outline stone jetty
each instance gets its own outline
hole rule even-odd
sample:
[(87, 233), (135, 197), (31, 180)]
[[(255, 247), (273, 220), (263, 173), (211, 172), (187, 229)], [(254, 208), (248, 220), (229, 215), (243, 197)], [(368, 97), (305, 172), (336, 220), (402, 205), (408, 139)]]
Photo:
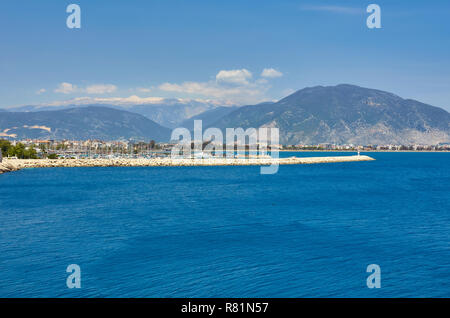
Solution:
[(6, 162), (6, 160), (3, 160), (3, 162), (0, 162), (0, 174), (7, 172), (18, 170), (17, 166)]
[(185, 159), (157, 158), (147, 159), (144, 158), (138, 159), (119, 158), (113, 159), (12, 159), (4, 158), (2, 163), (0, 163), (0, 173), (13, 171), (28, 168), (70, 167), (160, 167), (183, 166), (251, 166), (274, 165), (287, 165), (344, 162), (367, 161), (376, 160), (368, 156), (363, 155), (357, 156), (351, 156), (310, 157), (267, 158), (237, 158), (239, 159), (231, 158)]

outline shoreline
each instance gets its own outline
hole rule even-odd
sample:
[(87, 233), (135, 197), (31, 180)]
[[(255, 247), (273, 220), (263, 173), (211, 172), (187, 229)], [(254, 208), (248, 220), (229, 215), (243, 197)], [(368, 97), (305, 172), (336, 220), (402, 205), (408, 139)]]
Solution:
[(279, 158), (238, 159), (217, 158), (211, 159), (177, 159), (165, 158), (143, 159), (48, 159), (4, 159), (0, 166), (0, 174), (7, 172), (15, 171), (27, 168), (75, 167), (159, 167), (194, 166), (258, 166), (281, 165), (311, 164), (324, 163), (371, 161), (376, 160), (368, 156), (363, 155), (357, 156), (316, 157), (301, 157)]

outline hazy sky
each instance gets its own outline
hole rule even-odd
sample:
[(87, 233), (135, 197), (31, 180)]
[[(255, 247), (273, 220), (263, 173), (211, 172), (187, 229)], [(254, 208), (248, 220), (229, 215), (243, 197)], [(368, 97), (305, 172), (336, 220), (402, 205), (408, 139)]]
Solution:
[[(307, 86), (347, 83), (390, 91), (403, 97), (415, 99), (450, 110), (450, 1), (351, 0), (331, 1), (195, 0), (173, 1), (169, 0), (151, 1), (102, 1), (98, 0), (70, 1), (42, 0), (38, 1), (4, 0), (0, 6), (0, 107), (34, 104), (49, 104), (96, 101), (126, 103), (152, 102), (157, 97), (195, 98), (231, 104), (243, 104), (276, 99)], [(368, 29), (366, 25), (366, 8), (371, 2), (381, 6), (382, 29)], [(69, 29), (66, 25), (66, 8), (71, 2), (81, 6), (81, 29)]]

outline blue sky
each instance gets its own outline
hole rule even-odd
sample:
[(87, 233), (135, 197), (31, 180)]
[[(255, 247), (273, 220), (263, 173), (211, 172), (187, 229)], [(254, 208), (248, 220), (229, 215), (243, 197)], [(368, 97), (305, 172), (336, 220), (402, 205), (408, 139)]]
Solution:
[[(0, 107), (41, 104), (104, 102), (119, 103), (148, 103), (170, 97), (207, 100), (220, 104), (245, 104), (278, 99), (294, 91), (308, 86), (347, 83), (390, 91), (403, 97), (415, 99), (450, 110), (450, 2), (446, 0), (438, 1), (377, 1), (342, 0), (338, 1), (266, 1), (262, 0), (156, 1), (106, 1), (100, 0), (78, 1), (30, 1), (2, 1), (0, 8)], [(78, 30), (66, 28), (66, 7), (71, 3), (79, 4), (82, 11), (82, 28)], [(368, 15), (364, 10), (371, 2), (380, 5), (382, 12), (382, 29), (368, 29), (365, 22)]]

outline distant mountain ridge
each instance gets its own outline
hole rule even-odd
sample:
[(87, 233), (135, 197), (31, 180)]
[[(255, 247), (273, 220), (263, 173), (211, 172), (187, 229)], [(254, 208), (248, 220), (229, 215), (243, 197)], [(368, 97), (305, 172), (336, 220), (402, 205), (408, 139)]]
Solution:
[[(450, 142), (450, 115), (446, 110), (409, 99), (405, 99), (388, 92), (346, 84), (334, 86), (317, 86), (302, 89), (278, 101), (238, 107), (219, 107), (202, 103), (192, 106), (175, 101), (164, 105), (143, 105), (119, 106), (104, 107), (96, 106), (79, 106), (75, 108), (59, 107), (55, 110), (54, 106), (29, 106), (12, 109), (16, 112), (3, 111), (0, 115), (0, 137), (34, 138), (73, 139), (90, 139), (94, 138), (106, 140), (123, 139), (153, 139), (159, 141), (167, 141), (171, 130), (158, 123), (165, 123), (170, 127), (185, 127), (192, 130), (194, 119), (203, 120), (203, 129), (210, 127), (226, 128), (275, 127), (280, 128), (280, 144), (317, 144), (324, 143), (347, 144), (420, 144), (426, 145)], [(28, 112), (17, 112), (20, 109)], [(155, 118), (157, 122), (148, 118)]]
[(91, 106), (96, 107), (105, 107), (118, 109), (140, 114), (165, 127), (174, 128), (179, 126), (184, 121), (192, 117), (216, 108), (218, 106), (211, 103), (192, 100), (183, 101), (176, 99), (163, 99), (159, 103), (128, 105), (98, 104), (64, 105), (57, 106), (37, 105), (29, 105), (9, 108), (4, 110), (12, 112), (26, 112), (49, 111), (62, 110), (72, 108), (78, 108)]
[(204, 112), (190, 118), (180, 123), (180, 127), (186, 128), (193, 131), (194, 125), (194, 120), (202, 120), (202, 125), (205, 127), (209, 127), (219, 119), (238, 109), (238, 106), (232, 106), (230, 107), (218, 107)]
[(0, 137), (8, 137), (18, 139), (28, 138), (37, 139), (64, 139), (81, 140), (90, 139), (113, 140), (128, 139), (164, 141), (169, 141), (171, 130), (156, 123), (141, 115), (126, 111), (104, 107), (86, 107), (72, 108), (53, 111), (25, 112), (2, 112), (0, 116)]
[(317, 144), (321, 143), (354, 144), (433, 144), (450, 141), (450, 114), (443, 109), (412, 100), (402, 98), (391, 93), (347, 84), (343, 84), (335, 86), (317, 86), (300, 90), (273, 104), (241, 107), (220, 119), (211, 125), (223, 129), (227, 127), (279, 127), (281, 143), (288, 144)]

